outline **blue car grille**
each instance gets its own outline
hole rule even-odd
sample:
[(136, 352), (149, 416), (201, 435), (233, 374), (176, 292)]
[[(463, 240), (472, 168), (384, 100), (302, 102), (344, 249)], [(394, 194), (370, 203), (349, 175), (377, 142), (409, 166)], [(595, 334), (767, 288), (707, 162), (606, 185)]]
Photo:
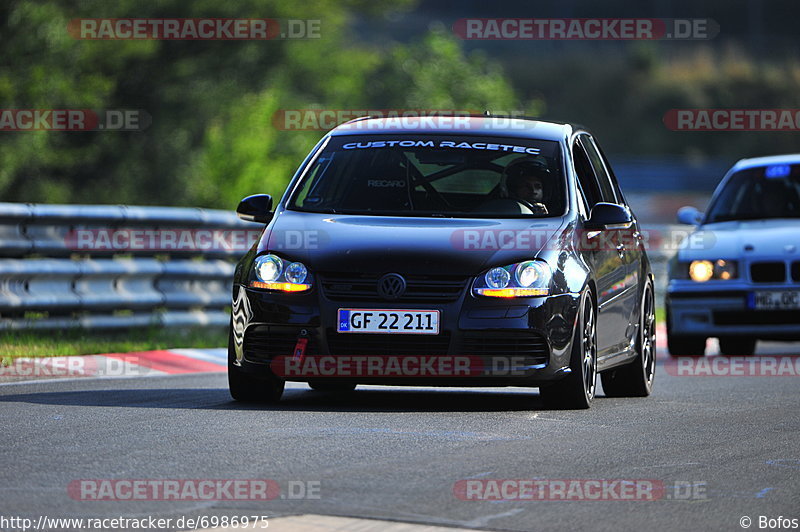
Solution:
[(751, 280), (755, 283), (780, 283), (786, 281), (786, 264), (783, 262), (774, 261), (776, 262), (755, 262), (750, 265)]

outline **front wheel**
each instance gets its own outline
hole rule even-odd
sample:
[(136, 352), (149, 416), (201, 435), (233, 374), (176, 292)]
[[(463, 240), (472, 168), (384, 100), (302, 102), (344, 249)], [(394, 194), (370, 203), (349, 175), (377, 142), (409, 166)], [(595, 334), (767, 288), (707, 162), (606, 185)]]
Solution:
[(554, 409), (584, 409), (590, 407), (595, 394), (597, 370), (596, 325), (596, 309), (590, 290), (587, 289), (582, 293), (573, 341), (570, 363), (571, 373), (563, 379), (545, 387), (540, 387), (540, 394), (547, 408)]
[(270, 403), (279, 401), (284, 391), (285, 382), (278, 378), (267, 369), (262, 379), (243, 372), (241, 368), (234, 364), (235, 356), (232, 333), (229, 338), (228, 357), (228, 381), (230, 394), (234, 400), (242, 402), (251, 402)]
[(751, 356), (754, 354), (756, 345), (756, 339), (747, 337), (723, 337), (719, 339), (720, 352), (723, 356)]
[(674, 357), (700, 357), (704, 356), (706, 344), (706, 338), (702, 336), (695, 336), (674, 334), (672, 330), (671, 316), (672, 312), (668, 302), (666, 306), (667, 330), (667, 346), (669, 354)]
[(706, 344), (706, 338), (702, 337), (684, 336), (671, 334), (668, 329), (667, 336), (668, 351), (672, 357), (700, 357), (704, 356)]
[(655, 309), (652, 286), (648, 281), (643, 294), (640, 310), (639, 329), (636, 344), (638, 353), (635, 359), (630, 363), (601, 374), (601, 380), (606, 397), (648, 397), (652, 391), (654, 379), (656, 354)]

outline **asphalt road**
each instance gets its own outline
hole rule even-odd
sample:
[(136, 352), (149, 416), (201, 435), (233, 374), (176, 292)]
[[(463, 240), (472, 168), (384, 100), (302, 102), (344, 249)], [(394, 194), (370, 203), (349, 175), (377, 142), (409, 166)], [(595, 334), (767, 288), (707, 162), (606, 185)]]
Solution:
[[(101, 517), (154, 515), (159, 517), (316, 514), (365, 517), (448, 526), (505, 530), (741, 530), (740, 517), (749, 516), (752, 529), (759, 529), (759, 516), (800, 519), (800, 377), (676, 376), (665, 370), (666, 353), (660, 352), (655, 394), (645, 399), (598, 398), (588, 411), (545, 411), (534, 389), (361, 388), (349, 396), (324, 395), (299, 384), (290, 385), (279, 406), (245, 406), (230, 401), (224, 374), (18, 383), (0, 386), (0, 457), (0, 516)], [(79, 479), (274, 479), (282, 495), (270, 501), (86, 501), (67, 488)], [(538, 479), (552, 489), (556, 480), (643, 480), (665, 489), (655, 500), (462, 500), (454, 494), (454, 484), (463, 479), (509, 479)], [(772, 352), (798, 353), (797, 344), (776, 344)], [(291, 499), (290, 488), (299, 497), (302, 486), (315, 498)]]

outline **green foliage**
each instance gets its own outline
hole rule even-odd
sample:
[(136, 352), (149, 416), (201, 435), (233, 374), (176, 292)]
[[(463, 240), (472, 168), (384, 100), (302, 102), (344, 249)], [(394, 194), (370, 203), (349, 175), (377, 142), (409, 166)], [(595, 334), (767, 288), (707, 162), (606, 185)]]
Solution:
[[(410, 0), (351, 0), (343, 2), (272, 0), (241, 0), (236, 2), (164, 0), (81, 0), (7, 0), (0, 5), (0, 108), (142, 109), (152, 117), (152, 125), (142, 132), (0, 132), (0, 197), (4, 201), (193, 205), (231, 209), (243, 195), (261, 192), (279, 195), (303, 158), (325, 131), (285, 131), (274, 124), (276, 112), (295, 109), (448, 109), (524, 113), (549, 119), (584, 123), (597, 132), (607, 152), (731, 157), (797, 150), (791, 133), (689, 133), (668, 131), (661, 119), (670, 108), (715, 107), (756, 108), (800, 108), (800, 64), (792, 60), (766, 64), (739, 52), (714, 50), (709, 43), (693, 43), (685, 55), (667, 54), (669, 43), (619, 43), (598, 50), (579, 43), (505, 43), (508, 54), (464, 50), (491, 46), (459, 41), (444, 26), (433, 23), (424, 37), (368, 44), (354, 37), (354, 16), (384, 18), (411, 8)], [(321, 38), (304, 40), (226, 41), (76, 40), (66, 29), (72, 18), (177, 17), (287, 18), (320, 20)]]
[[(223, 116), (213, 121), (207, 128), (203, 144), (196, 161), (188, 170), (188, 181), (198, 180), (192, 187), (195, 204), (232, 206), (244, 195), (261, 192), (280, 196), (295, 169), (324, 132), (319, 130), (305, 131), (276, 129), (275, 114), (282, 110), (305, 109), (453, 109), (458, 110), (519, 109), (513, 91), (497, 68), (490, 68), (482, 56), (465, 57), (456, 40), (440, 31), (433, 31), (422, 43), (392, 47), (388, 53), (356, 49), (344, 53), (302, 42), (281, 67), (282, 75), (272, 78), (267, 89), (240, 97)], [(310, 68), (314, 61), (319, 63), (317, 71)]]
[[(378, 50), (353, 43), (348, 32), (351, 14), (356, 10), (378, 15), (389, 9), (404, 9), (408, 2), (304, 2), (251, 0), (229, 4), (205, 0), (187, 4), (174, 0), (149, 2), (88, 0), (75, 5), (65, 0), (48, 0), (40, 3), (13, 1), (0, 8), (6, 22), (0, 40), (5, 54), (0, 74), (0, 95), (4, 108), (47, 108), (142, 109), (152, 116), (152, 125), (144, 132), (101, 132), (81, 133), (37, 132), (5, 133), (0, 142), (0, 192), (5, 200), (52, 202), (126, 203), (186, 205), (232, 208), (242, 196), (256, 192), (280, 193), (300, 161), (324, 132), (320, 131), (283, 131), (274, 127), (273, 115), (281, 109), (361, 109), (514, 106), (513, 90), (497, 69), (489, 69), (482, 57), (465, 57), (454, 39), (439, 32), (419, 45)], [(230, 42), (94, 41), (73, 39), (66, 30), (70, 18), (177, 16), (186, 17), (261, 17), (321, 20), (320, 39)]]
[(505, 64), (516, 87), (523, 87), (522, 97), (537, 97), (548, 103), (541, 118), (582, 123), (592, 129), (602, 141), (605, 151), (617, 154), (672, 155), (689, 158), (722, 157), (734, 160), (743, 157), (797, 151), (796, 132), (690, 132), (669, 130), (662, 120), (669, 109), (717, 108), (754, 109), (796, 109), (800, 107), (800, 63), (793, 59), (756, 60), (751, 56), (733, 47), (717, 49), (706, 43), (694, 43), (679, 54), (671, 53), (664, 43), (641, 42), (622, 47), (593, 50), (590, 61), (585, 53), (566, 52), (552, 56), (531, 54), (534, 60), (509, 61)]

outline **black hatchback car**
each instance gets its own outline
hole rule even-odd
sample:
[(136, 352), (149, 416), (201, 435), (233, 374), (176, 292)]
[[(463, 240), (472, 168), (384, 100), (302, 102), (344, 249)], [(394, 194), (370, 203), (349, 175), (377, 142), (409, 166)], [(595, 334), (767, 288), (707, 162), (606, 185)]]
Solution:
[(648, 396), (652, 390), (655, 364), (654, 280), (638, 225), (620, 190), (609, 163), (590, 133), (579, 126), (514, 118), (477, 116), (443, 119), (356, 119), (329, 132), (303, 162), (272, 213), (272, 200), (267, 194), (246, 197), (236, 210), (241, 219), (267, 224), (258, 242), (237, 264), (233, 287), (233, 312), (229, 345), (229, 386), (235, 400), (277, 401), (287, 381), (307, 382), (315, 390), (350, 391), (358, 384), (538, 387), (546, 406), (553, 408), (587, 408), (594, 398), (598, 372), (606, 396)]

